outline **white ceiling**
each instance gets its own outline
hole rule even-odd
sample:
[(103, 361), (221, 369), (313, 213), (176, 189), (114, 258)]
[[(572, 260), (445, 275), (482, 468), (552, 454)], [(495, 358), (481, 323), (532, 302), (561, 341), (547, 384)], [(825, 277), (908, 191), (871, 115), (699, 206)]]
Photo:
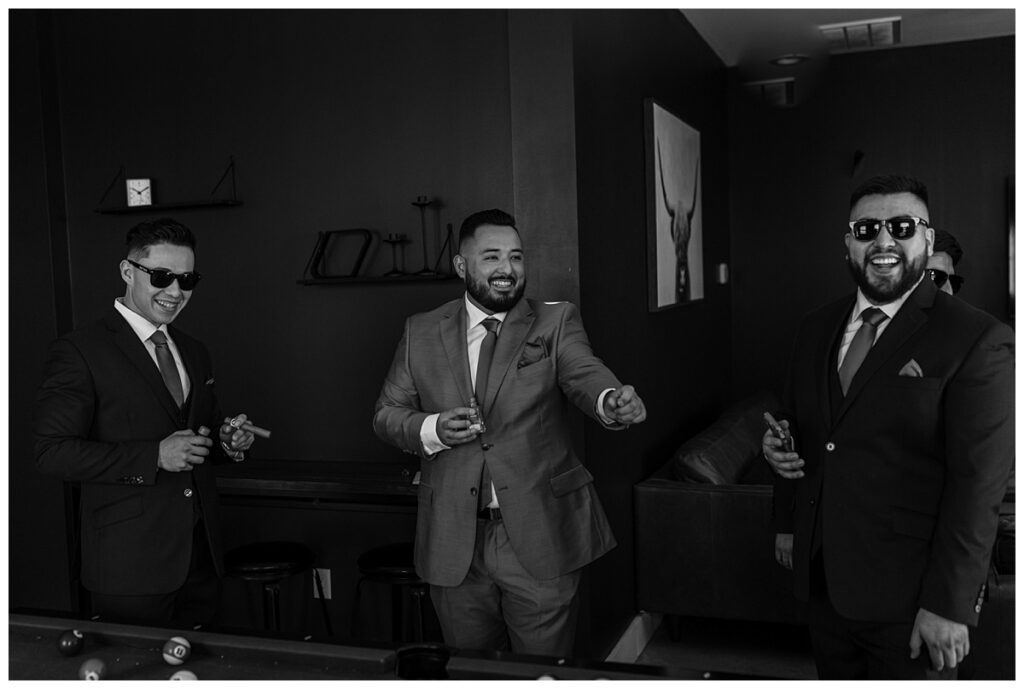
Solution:
[(813, 56), (826, 52), (824, 40), (817, 28), (819, 25), (887, 17), (901, 17), (902, 46), (914, 46), (1014, 35), (1014, 9), (900, 9), (886, 8), (882, 9), (686, 9), (680, 10), (710, 46), (728, 67), (749, 66), (754, 62), (763, 64), (775, 57), (789, 53), (803, 53)]

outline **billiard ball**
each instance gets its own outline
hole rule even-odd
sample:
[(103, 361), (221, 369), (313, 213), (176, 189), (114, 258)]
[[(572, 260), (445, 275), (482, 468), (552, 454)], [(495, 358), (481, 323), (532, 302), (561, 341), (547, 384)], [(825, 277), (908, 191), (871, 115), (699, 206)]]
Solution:
[(165, 661), (171, 665), (180, 665), (188, 658), (191, 652), (191, 647), (189, 641), (183, 637), (177, 636), (171, 638), (164, 644), (162, 654)]
[(97, 658), (90, 658), (83, 662), (79, 670), (79, 678), (83, 680), (100, 680), (105, 678), (106, 674), (106, 666), (104, 662)]
[(57, 649), (61, 654), (69, 657), (76, 655), (82, 650), (84, 643), (84, 635), (78, 630), (67, 630), (60, 635), (57, 641)]
[(169, 679), (177, 681), (194, 680), (199, 680), (195, 673), (189, 670), (182, 669), (184, 670), (179, 670), (172, 674)]

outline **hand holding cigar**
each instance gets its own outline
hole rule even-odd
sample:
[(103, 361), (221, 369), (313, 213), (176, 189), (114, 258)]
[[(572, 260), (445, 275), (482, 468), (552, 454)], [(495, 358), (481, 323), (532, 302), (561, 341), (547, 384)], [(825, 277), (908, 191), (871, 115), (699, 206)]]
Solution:
[(232, 428), (239, 429), (248, 432), (265, 439), (269, 439), (271, 435), (271, 431), (254, 425), (245, 420), (243, 415), (239, 415), (239, 416), (232, 418), (229, 424)]

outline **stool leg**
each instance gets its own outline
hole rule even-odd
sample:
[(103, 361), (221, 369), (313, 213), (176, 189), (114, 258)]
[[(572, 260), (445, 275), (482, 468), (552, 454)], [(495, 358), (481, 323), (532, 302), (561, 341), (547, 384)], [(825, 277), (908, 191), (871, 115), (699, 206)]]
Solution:
[(403, 599), (403, 595), (402, 586), (396, 584), (392, 586), (392, 637), (394, 641), (399, 642), (405, 638), (404, 630)]
[(263, 587), (264, 595), (264, 606), (265, 626), (268, 630), (275, 631), (280, 631), (279, 585), (276, 581), (273, 583), (265, 583)]
[(313, 574), (321, 605), (326, 632), (328, 636), (333, 636), (332, 626), (330, 620), (329, 613), (319, 572), (316, 568), (313, 568)]
[(423, 603), (426, 589), (420, 586), (411, 586), (410, 593), (413, 599), (414, 604), (413, 615), (413, 636), (412, 641), (421, 643), (424, 639), (423, 618)]
[(359, 611), (359, 605), (361, 597), (361, 588), (364, 578), (361, 576), (357, 583), (356, 591), (354, 597), (350, 619), (350, 636), (352, 639), (356, 639), (357, 616)]

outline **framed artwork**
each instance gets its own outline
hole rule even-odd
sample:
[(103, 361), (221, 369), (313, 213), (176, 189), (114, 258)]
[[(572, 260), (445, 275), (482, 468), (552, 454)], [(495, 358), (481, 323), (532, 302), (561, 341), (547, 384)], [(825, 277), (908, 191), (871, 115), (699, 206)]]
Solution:
[(645, 99), (645, 125), (648, 237), (648, 302), (650, 311), (658, 311), (704, 298), (704, 265), (703, 261), (701, 159), (700, 133), (653, 99)]

